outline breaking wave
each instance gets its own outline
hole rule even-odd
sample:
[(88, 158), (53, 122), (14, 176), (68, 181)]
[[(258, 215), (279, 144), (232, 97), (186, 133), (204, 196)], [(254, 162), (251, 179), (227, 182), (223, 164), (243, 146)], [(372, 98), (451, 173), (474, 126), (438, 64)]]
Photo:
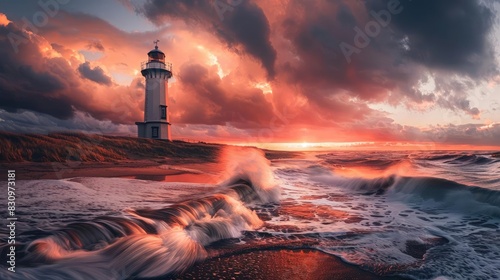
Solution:
[[(188, 200), (160, 209), (129, 209), (123, 212), (121, 216), (104, 216), (88, 221), (73, 223), (52, 232), (35, 231), (30, 234), (37, 236), (33, 241), (20, 245), (17, 249), (19, 263), (32, 266), (16, 269), (16, 274), (0, 272), (0, 278), (5, 279), (118, 279), (155, 277), (182, 271), (199, 261), (207, 257), (206, 246), (221, 239), (240, 237), (245, 230), (254, 230), (264, 225), (255, 212), (250, 209), (250, 205), (277, 201), (279, 192), (270, 169), (270, 162), (266, 160), (262, 152), (252, 149), (234, 149), (222, 153), (221, 158), (227, 166), (223, 181), (214, 193), (201, 198)], [(2, 248), (2, 255), (6, 256), (7, 246)]]
[(470, 213), (480, 213), (500, 217), (500, 191), (473, 186), (464, 185), (454, 181), (433, 177), (421, 177), (401, 176), (394, 174), (388, 176), (375, 178), (348, 178), (336, 175), (325, 170), (318, 166), (310, 168), (314, 170), (311, 176), (313, 180), (327, 185), (340, 186), (348, 190), (362, 192), (367, 195), (384, 195), (390, 198), (400, 200), (411, 203), (428, 203), (434, 206), (438, 204), (442, 207), (458, 211), (466, 211)]

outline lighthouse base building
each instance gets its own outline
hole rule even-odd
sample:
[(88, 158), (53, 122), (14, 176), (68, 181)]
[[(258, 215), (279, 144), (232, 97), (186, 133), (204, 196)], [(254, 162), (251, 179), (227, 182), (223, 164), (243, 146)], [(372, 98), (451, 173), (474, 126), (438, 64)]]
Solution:
[(136, 124), (138, 128), (138, 137), (143, 138), (160, 139), (164, 139), (171, 140), (170, 125), (170, 123), (166, 122), (136, 122)]
[[(172, 77), (172, 65), (165, 61), (165, 54), (159, 50), (157, 44), (155, 48), (148, 53), (148, 61), (142, 63), (141, 68), (141, 74), (146, 78), (145, 89), (145, 99), (144, 122), (136, 122), (138, 130), (138, 137), (156, 139), (164, 139), (171, 140), (168, 104), (168, 79)], [(155, 40), (155, 45), (159, 42)]]

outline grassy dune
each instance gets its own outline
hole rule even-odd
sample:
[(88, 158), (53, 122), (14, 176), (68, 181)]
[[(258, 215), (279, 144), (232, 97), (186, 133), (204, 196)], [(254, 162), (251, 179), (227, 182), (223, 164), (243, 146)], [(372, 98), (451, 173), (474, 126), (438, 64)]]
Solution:
[(201, 143), (187, 143), (189, 142), (145, 139), (130, 137), (106, 136), (102, 135), (75, 133), (54, 133), (46, 135), (34, 134), (19, 134), (0, 132), (0, 162), (62, 162), (71, 161), (94, 162), (111, 162), (125, 160), (176, 158), (182, 159), (193, 158), (206, 161), (215, 160), (218, 151), (222, 145)]

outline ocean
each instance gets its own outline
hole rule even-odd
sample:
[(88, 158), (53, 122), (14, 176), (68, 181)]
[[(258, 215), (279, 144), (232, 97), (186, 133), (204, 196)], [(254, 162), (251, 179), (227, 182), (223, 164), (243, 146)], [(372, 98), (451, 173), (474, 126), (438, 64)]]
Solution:
[[(172, 277), (186, 273), (197, 263), (246, 252), (298, 248), (322, 252), (339, 258), (345, 262), (380, 276), (396, 276), (411, 279), (500, 279), (500, 160), (487, 151), (356, 151), (302, 152), (291, 158), (267, 160), (261, 150), (233, 148), (222, 157), (223, 171), (216, 174), (201, 170), (195, 172), (220, 179), (217, 184), (155, 181), (126, 178), (81, 177), (58, 180), (17, 180), (16, 234), (17, 256), (16, 274), (1, 268), (0, 279), (141, 279), (165, 276)], [(4, 266), (9, 231), (4, 226), (0, 231), (2, 261)], [(0, 205), (7, 205), (6, 196), (1, 196)], [(234, 279), (247, 279), (239, 272)], [(226, 279), (213, 273), (213, 279)], [(0, 215), (4, 217), (8, 214), (1, 208)]]

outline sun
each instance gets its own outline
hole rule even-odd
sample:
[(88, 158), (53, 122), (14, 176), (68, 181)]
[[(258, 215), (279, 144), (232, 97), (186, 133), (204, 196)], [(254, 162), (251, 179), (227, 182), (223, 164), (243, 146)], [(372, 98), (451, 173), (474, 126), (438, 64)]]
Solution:
[(303, 142), (299, 145), (303, 148), (307, 148), (311, 147), (311, 144), (307, 142)]

